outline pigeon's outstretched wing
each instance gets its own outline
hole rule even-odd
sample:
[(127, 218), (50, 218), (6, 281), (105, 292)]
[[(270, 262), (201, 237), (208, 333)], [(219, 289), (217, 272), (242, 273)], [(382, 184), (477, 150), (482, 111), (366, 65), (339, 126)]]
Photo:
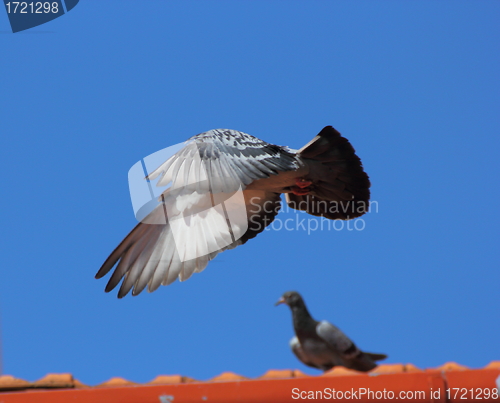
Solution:
[(280, 208), (280, 194), (260, 189), (246, 190), (247, 185), (258, 179), (266, 178), (284, 171), (296, 171), (298, 164), (294, 155), (285, 148), (272, 145), (242, 132), (220, 129), (196, 135), (178, 152), (149, 175), (149, 179), (159, 178), (157, 186), (172, 185), (161, 195), (162, 203), (151, 212), (143, 221), (139, 223), (111, 254), (96, 274), (96, 278), (102, 277), (117, 265), (106, 287), (106, 293), (115, 288), (123, 278), (118, 297), (123, 297), (133, 288), (132, 294), (137, 295), (147, 287), (151, 293), (160, 286), (172, 283), (177, 277), (183, 282), (195, 272), (201, 272), (218, 253), (242, 244), (264, 230), (274, 219)]

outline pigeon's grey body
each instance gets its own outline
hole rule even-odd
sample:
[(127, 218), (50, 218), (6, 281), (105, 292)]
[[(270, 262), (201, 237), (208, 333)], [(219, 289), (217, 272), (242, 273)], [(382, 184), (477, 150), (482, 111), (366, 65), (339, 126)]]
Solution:
[[(352, 146), (332, 126), (327, 126), (312, 140), (301, 149), (297, 150), (271, 144), (245, 133), (226, 129), (211, 130), (192, 137), (183, 148), (148, 175), (148, 179), (158, 179), (157, 186), (172, 185), (161, 195), (164, 205), (172, 206), (171, 214), (165, 217), (164, 206), (159, 206), (137, 225), (109, 256), (95, 276), (100, 278), (116, 267), (106, 287), (107, 293), (123, 280), (118, 295), (123, 298), (131, 289), (134, 296), (147, 287), (151, 293), (161, 285), (168, 285), (178, 278), (182, 281), (203, 270), (218, 253), (245, 243), (260, 233), (273, 221), (281, 206), (281, 193), (285, 193), (287, 203), (293, 208), (330, 219), (352, 219), (365, 213), (368, 209), (370, 182)], [(225, 219), (212, 207), (216, 199), (226, 201), (237, 190), (242, 190), (246, 212), (243, 225), (229, 223), (233, 226), (228, 233), (229, 220), (225, 210)], [(173, 233), (172, 226), (176, 218), (183, 218), (187, 226), (196, 220), (199, 230), (195, 234), (179, 232)]]
[(313, 319), (308, 310), (301, 296), (296, 292), (286, 292), (278, 302), (287, 304), (290, 308), (292, 312), (294, 329), (296, 335), (290, 341), (290, 347), (299, 360), (306, 365), (326, 371), (336, 366), (343, 366), (347, 368), (365, 372), (377, 367), (376, 361), (388, 358), (383, 354), (377, 354), (364, 352), (358, 349), (356, 345), (337, 327), (326, 321), (319, 322)]

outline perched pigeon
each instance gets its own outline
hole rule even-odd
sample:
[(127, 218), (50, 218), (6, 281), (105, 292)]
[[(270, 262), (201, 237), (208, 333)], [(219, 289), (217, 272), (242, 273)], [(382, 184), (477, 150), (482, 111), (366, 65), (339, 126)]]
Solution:
[[(116, 267), (105, 289), (108, 293), (123, 280), (118, 293), (120, 299), (132, 289), (132, 295), (137, 295), (147, 287), (151, 293), (161, 285), (168, 285), (177, 279), (186, 280), (195, 272), (201, 272), (218, 253), (245, 243), (260, 233), (273, 221), (281, 206), (281, 193), (286, 193), (286, 201), (290, 207), (316, 216), (346, 220), (358, 217), (369, 210), (370, 182), (350, 142), (331, 126), (327, 126), (307, 144), (299, 150), (270, 144), (243, 132), (225, 129), (211, 130), (192, 137), (183, 148), (147, 176), (149, 180), (159, 179), (157, 186), (171, 185), (161, 196), (161, 204), (136, 226), (109, 256), (95, 276), (100, 278)], [(243, 220), (231, 220), (236, 210), (243, 211)], [(242, 195), (238, 203), (233, 201), (239, 190)]]
[(292, 312), (294, 328), (296, 336), (290, 340), (290, 347), (299, 360), (306, 365), (326, 371), (335, 366), (343, 366), (347, 368), (365, 372), (371, 370), (378, 365), (374, 362), (388, 358), (383, 354), (377, 354), (364, 352), (358, 349), (354, 343), (339, 329), (327, 321), (318, 322), (312, 318), (300, 294), (294, 291), (290, 291), (283, 294), (282, 298), (275, 304), (278, 305), (284, 303), (288, 305)]

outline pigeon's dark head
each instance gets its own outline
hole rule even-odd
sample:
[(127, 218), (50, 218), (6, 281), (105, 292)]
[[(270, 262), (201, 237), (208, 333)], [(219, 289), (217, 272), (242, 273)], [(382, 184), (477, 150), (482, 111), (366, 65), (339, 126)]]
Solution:
[(285, 292), (275, 305), (283, 304), (283, 303), (287, 305), (291, 308), (303, 306), (305, 305), (303, 300), (301, 296), (298, 292), (292, 291), (287, 291), (289, 292)]

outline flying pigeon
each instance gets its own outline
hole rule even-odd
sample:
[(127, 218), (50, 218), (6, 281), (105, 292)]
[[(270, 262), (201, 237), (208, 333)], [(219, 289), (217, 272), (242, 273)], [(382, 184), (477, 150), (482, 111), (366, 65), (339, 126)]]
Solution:
[(312, 318), (300, 294), (294, 291), (283, 293), (283, 295), (276, 305), (284, 303), (289, 306), (292, 312), (294, 329), (296, 336), (290, 340), (290, 347), (299, 360), (306, 365), (326, 371), (335, 366), (341, 366), (359, 371), (366, 372), (371, 370), (377, 366), (376, 361), (386, 359), (387, 355), (363, 352), (337, 327), (326, 321), (318, 322)]
[(184, 281), (195, 272), (201, 272), (218, 253), (243, 244), (257, 235), (272, 223), (281, 206), (281, 193), (285, 193), (287, 204), (292, 208), (330, 219), (349, 220), (360, 216), (369, 210), (370, 182), (354, 149), (346, 138), (330, 125), (299, 150), (271, 144), (245, 133), (227, 129), (211, 130), (194, 136), (187, 141), (186, 145), (145, 178), (151, 181), (158, 179), (157, 186), (170, 186), (161, 195), (158, 206), (129, 233), (106, 260), (96, 275), (97, 280), (116, 267), (104, 291), (109, 292), (122, 281), (118, 294), (121, 299), (132, 289), (132, 295), (139, 295), (147, 286), (150, 293), (162, 285), (169, 285), (177, 279)]

